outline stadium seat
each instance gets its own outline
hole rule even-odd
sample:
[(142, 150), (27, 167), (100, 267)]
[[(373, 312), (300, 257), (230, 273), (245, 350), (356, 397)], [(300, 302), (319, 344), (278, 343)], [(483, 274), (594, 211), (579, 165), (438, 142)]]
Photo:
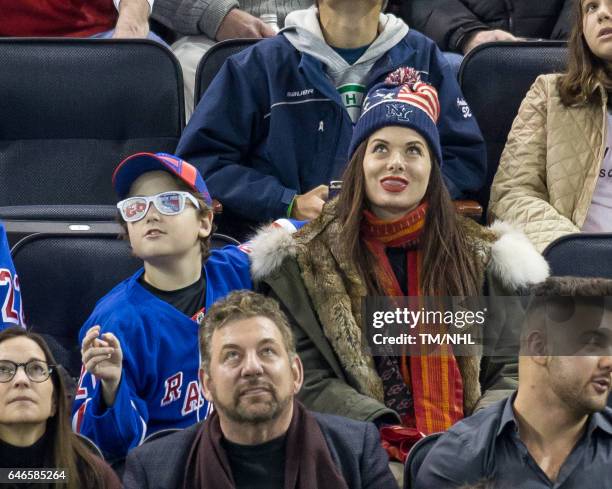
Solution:
[(167, 428), (155, 432), (149, 435), (144, 439), (143, 444), (159, 439), (171, 434), (181, 431), (181, 428)]
[(523, 99), (538, 75), (563, 71), (566, 64), (566, 43), (557, 41), (520, 41), (518, 42), (498, 42), (481, 45), (470, 52), (463, 60), (459, 74), (459, 82), (463, 93), (479, 125), (487, 145), (487, 172), (485, 186), (477, 196), (477, 200), (483, 206), (485, 218), (489, 200), (491, 185), (499, 163), (500, 158), (513, 122)]
[[(142, 262), (131, 254), (128, 241), (117, 238), (117, 233), (110, 233), (94, 235), (75, 233), (40, 234), (28, 235), (12, 248), (13, 259), (19, 278), (26, 322), (31, 329), (45, 337), (58, 363), (62, 364), (73, 378), (79, 376), (81, 363), (78, 331), (92, 311), (97, 301), (118, 283), (129, 276), (142, 266)], [(217, 248), (230, 244), (236, 244), (235, 240), (222, 235), (213, 235), (212, 247)]]
[[(612, 279), (612, 263), (609, 258), (612, 254), (612, 234), (604, 233), (578, 233), (567, 235), (559, 238), (547, 246), (543, 253), (550, 266), (552, 276), (565, 276), (596, 277)], [(608, 405), (612, 408), (612, 396), (608, 400)]]
[(197, 68), (196, 77), (194, 103), (196, 107), (204, 93), (224, 63), (227, 58), (247, 48), (256, 43), (259, 39), (233, 39), (220, 42), (216, 44), (206, 52), (200, 61)]
[(102, 452), (95, 442), (94, 442), (89, 438), (82, 434), (77, 432), (73, 432), (74, 434), (89, 451), (94, 455), (101, 459), (105, 459)]
[(114, 220), (116, 199), (110, 182), (113, 170), (124, 157), (140, 151), (173, 152), (184, 127), (184, 104), (182, 75), (178, 62), (169, 50), (158, 43), (145, 40), (31, 39), (0, 39), (0, 124), (0, 219), (6, 223), (7, 232), (27, 234), (36, 222), (54, 223), (54, 230), (68, 230), (67, 226), (75, 221), (97, 222)]
[(433, 433), (423, 438), (413, 445), (409, 453), (404, 466), (404, 489), (417, 489), (416, 480), (418, 471), (430, 450), (442, 433)]
[(577, 233), (563, 236), (549, 244), (543, 252), (543, 254), (550, 266), (552, 276), (559, 276), (599, 277), (612, 279), (612, 262), (610, 258), (612, 254), (612, 234), (604, 233)]

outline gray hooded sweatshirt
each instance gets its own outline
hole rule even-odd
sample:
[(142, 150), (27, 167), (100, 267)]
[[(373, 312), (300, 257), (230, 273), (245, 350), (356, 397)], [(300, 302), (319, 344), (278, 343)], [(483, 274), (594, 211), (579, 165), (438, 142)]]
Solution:
[(379, 23), (379, 35), (360, 58), (352, 65), (348, 64), (335, 50), (326, 43), (319, 22), (317, 10), (314, 6), (308, 9), (295, 11), (289, 14), (284, 21), (286, 29), (281, 32), (298, 51), (312, 56), (323, 63), (327, 74), (340, 94), (353, 123), (357, 121), (361, 113), (363, 100), (365, 96), (365, 79), (376, 62), (388, 51), (396, 45), (408, 34), (409, 28), (403, 21), (391, 14), (380, 14)]

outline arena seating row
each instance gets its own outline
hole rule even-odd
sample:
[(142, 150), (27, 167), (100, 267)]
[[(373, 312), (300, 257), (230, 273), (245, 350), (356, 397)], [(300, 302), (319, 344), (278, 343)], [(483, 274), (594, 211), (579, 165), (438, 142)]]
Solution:
[[(5, 222), (10, 239), (36, 232), (65, 233), (92, 234), (92, 242), (81, 241), (83, 256), (71, 249), (66, 235), (57, 242), (42, 239), (22, 242), (15, 250), (26, 304), (39, 309), (26, 311), (31, 324), (47, 331), (66, 347), (97, 299), (135, 268), (136, 261), (127, 264), (114, 256), (128, 256), (126, 243), (95, 244), (118, 231), (110, 179), (114, 166), (124, 157), (136, 151), (173, 151), (184, 127), (184, 113), (181, 70), (172, 53), (158, 44), (146, 40), (30, 39), (0, 40), (0, 60), (5, 69), (0, 72), (0, 83), (6, 96), (0, 102), (0, 133), (4, 137), (0, 149), (0, 219)], [(538, 74), (563, 69), (566, 45), (558, 42), (491, 43), (475, 49), (465, 58), (459, 77), (463, 91), (488, 144), (488, 183), (492, 179), (509, 130), (521, 100)], [(201, 97), (227, 57), (252, 45), (256, 40), (236, 40), (219, 43), (204, 56), (197, 72), (197, 100)], [(33, 267), (37, 271), (57, 265), (58, 278), (49, 271), (49, 282), (35, 286), (36, 273), (28, 277), (27, 263), (37, 263), (32, 256), (22, 260), (24, 249), (44, 248), (36, 251), (44, 262), (45, 245), (57, 253), (66, 245), (65, 259)], [(40, 302), (48, 290), (56, 291), (62, 269), (71, 257), (74, 261), (67, 276), (80, 278), (64, 291), (55, 305)], [(65, 307), (75, 293), (82, 299), (74, 309)], [(85, 262), (95, 256), (98, 262), (89, 272)], [(488, 198), (488, 188), (478, 197), (485, 208)], [(73, 358), (67, 362), (72, 373), (78, 362)]]
[[(113, 167), (124, 157), (138, 151), (173, 151), (184, 127), (184, 108), (181, 70), (171, 52), (153, 42), (137, 40), (130, 41), (72, 40), (0, 40), (0, 85), (3, 95), (0, 102), (0, 220), (5, 222), (10, 239), (29, 234), (12, 248), (13, 259), (19, 274), (28, 325), (46, 337), (58, 361), (64, 365), (73, 378), (79, 375), (81, 354), (75, 337), (97, 300), (141, 265), (130, 253), (128, 241), (116, 240), (115, 201), (110, 182)], [(475, 49), (465, 58), (459, 77), (461, 87), (488, 145), (487, 186), (476, 198), (486, 209), (489, 191), (510, 127), (523, 97), (538, 74), (563, 70), (566, 44), (557, 42), (492, 43)], [(550, 245), (544, 253), (555, 275), (603, 276), (612, 279), (612, 267), (606, 263), (612, 247), (611, 236), (582, 234), (565, 237)], [(199, 100), (227, 56), (243, 50), (257, 41), (243, 40), (222, 42), (209, 51), (198, 68), (195, 100)], [(418, 445), (406, 464), (406, 488), (431, 444), (426, 440)], [(230, 236), (214, 235), (213, 248), (236, 242)]]
[[(41, 233), (24, 239), (13, 248), (14, 263), (19, 270), (26, 310), (34, 329), (45, 336), (56, 357), (68, 370), (71, 375), (77, 377), (80, 366), (80, 351), (74, 340), (81, 325), (91, 310), (96, 300), (116, 283), (133, 272), (140, 264), (130, 253), (127, 241), (118, 241), (113, 234), (95, 236), (84, 234), (59, 235)], [(599, 276), (612, 279), (612, 268), (607, 259), (612, 251), (612, 236), (608, 234), (573, 234), (558, 239), (543, 252), (551, 267), (551, 275)], [(440, 434), (433, 434), (420, 441), (413, 447), (405, 464), (404, 489), (414, 488), (418, 470)], [(213, 248), (236, 243), (233, 239), (221, 235), (214, 235)], [(152, 434), (145, 442), (173, 433), (177, 429), (169, 429)], [(112, 465), (120, 474), (123, 469), (123, 462), (119, 461)], [(97, 451), (94, 443), (89, 440), (92, 450)], [(608, 403), (612, 408), (612, 397)]]
[[(92, 310), (97, 300), (116, 284), (133, 273), (140, 266), (140, 261), (131, 255), (127, 240), (118, 240), (114, 232), (96, 234), (86, 233), (39, 233), (26, 237), (13, 247), (12, 253), (15, 266), (18, 271), (28, 324), (47, 339), (56, 357), (74, 378), (78, 376), (80, 367), (80, 349), (75, 339), (81, 326)], [(612, 234), (575, 234), (561, 238), (547, 248), (543, 254), (550, 263), (552, 275), (596, 276), (612, 278), (612, 266), (607, 258), (612, 252)], [(213, 248), (238, 243), (231, 238), (217, 233), (212, 240)]]
[[(1, 39), (0, 44), (0, 86), (4, 95), (0, 101), (0, 132), (3, 142), (0, 148), (0, 219), (5, 222), (10, 240), (37, 231), (69, 231), (76, 221), (78, 231), (104, 232), (116, 229), (113, 192), (109, 183), (113, 168), (125, 156), (140, 151), (173, 151), (184, 127), (182, 76), (178, 63), (170, 51), (154, 42), (142, 40), (38, 39)], [(490, 185), (509, 130), (521, 100), (537, 75), (563, 69), (565, 44), (557, 42), (490, 43), (473, 50), (464, 61), (460, 74), (460, 85), (485, 137), (488, 148), (487, 184), (477, 199), (484, 209), (487, 205)], [(253, 44), (254, 39), (220, 42), (205, 55), (198, 69), (197, 100), (201, 97), (226, 58)]]

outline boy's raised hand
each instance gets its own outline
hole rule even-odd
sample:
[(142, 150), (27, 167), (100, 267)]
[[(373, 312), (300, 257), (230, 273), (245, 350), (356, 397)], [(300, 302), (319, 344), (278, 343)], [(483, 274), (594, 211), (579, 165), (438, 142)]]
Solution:
[(105, 333), (100, 336), (100, 326), (97, 325), (90, 328), (83, 339), (81, 351), (82, 357), (82, 362), (86, 370), (102, 382), (102, 392), (105, 404), (109, 407), (113, 405), (118, 387), (121, 379), (122, 369), (122, 350), (119, 340), (111, 333)]

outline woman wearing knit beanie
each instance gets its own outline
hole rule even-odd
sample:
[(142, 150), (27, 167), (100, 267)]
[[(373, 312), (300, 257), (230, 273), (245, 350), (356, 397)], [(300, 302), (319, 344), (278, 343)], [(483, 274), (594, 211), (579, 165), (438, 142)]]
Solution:
[(489, 229), (457, 214), (442, 179), (440, 138), (436, 124), (440, 109), (435, 88), (420, 81), (419, 73), (403, 67), (369, 92), (350, 147), (351, 158), (344, 175), (341, 195), (326, 204), (321, 215), (291, 237), (279, 233), (269, 255), (257, 253), (252, 256), (254, 276), (281, 302), (291, 318), (300, 356), (305, 368), (305, 383), (299, 397), (309, 409), (375, 422), (380, 428), (385, 446), (392, 457), (403, 461), (411, 443), (421, 435), (442, 431), (477, 408), (508, 396), (516, 386), (516, 358), (447, 355), (438, 357), (400, 356), (372, 356), (363, 346), (362, 298), (369, 296), (477, 296), (490, 294), (509, 295), (516, 289), (544, 280), (549, 272), (546, 263), (523, 235), (500, 223)]

